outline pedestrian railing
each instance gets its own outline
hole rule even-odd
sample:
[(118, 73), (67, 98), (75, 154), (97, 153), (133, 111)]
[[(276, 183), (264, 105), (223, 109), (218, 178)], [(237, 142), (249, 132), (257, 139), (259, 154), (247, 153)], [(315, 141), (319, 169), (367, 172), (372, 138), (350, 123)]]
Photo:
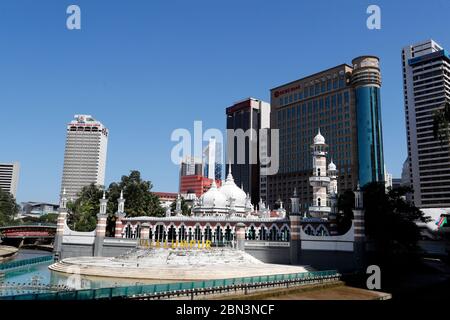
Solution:
[(7, 300), (85, 300), (108, 299), (121, 299), (161, 298), (184, 295), (192, 297), (200, 293), (221, 293), (227, 290), (245, 289), (246, 294), (249, 287), (271, 287), (279, 285), (299, 284), (339, 280), (340, 274), (334, 270), (329, 271), (319, 271), (299, 273), (236, 278), (174, 283), (130, 286), (82, 290), (41, 293), (7, 296), (0, 297), (0, 299)]
[(43, 256), (34, 258), (15, 261), (0, 264), (0, 271), (9, 271), (9, 270), (32, 265), (37, 264), (53, 261), (54, 257), (51, 255), (45, 255), (47, 256)]

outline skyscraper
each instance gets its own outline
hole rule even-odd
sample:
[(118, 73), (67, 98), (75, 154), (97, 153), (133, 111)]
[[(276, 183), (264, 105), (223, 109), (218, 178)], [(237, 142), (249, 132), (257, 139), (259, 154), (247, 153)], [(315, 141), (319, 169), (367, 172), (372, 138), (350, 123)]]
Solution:
[[(270, 127), (270, 104), (260, 100), (252, 98), (248, 98), (233, 105), (226, 109), (227, 121), (227, 130), (234, 130), (235, 134), (234, 139), (234, 143), (233, 156), (230, 155), (230, 148), (232, 141), (227, 141), (228, 146), (226, 162), (232, 161), (232, 172), (236, 185), (243, 188), (244, 191), (250, 195), (252, 204), (257, 204), (261, 196), (265, 201), (267, 186), (265, 181), (266, 177), (260, 177), (260, 171), (261, 165), (259, 159), (259, 130)], [(240, 142), (243, 142), (243, 148), (240, 148)]]
[(268, 177), (268, 203), (273, 206), (279, 199), (290, 205), (288, 200), (296, 187), (302, 206), (301, 211), (306, 212), (312, 201), (312, 189), (308, 180), (314, 167), (310, 152), (310, 144), (319, 129), (329, 145), (328, 153), (330, 160), (334, 162), (338, 169), (339, 192), (357, 187), (358, 180), (362, 186), (369, 182), (384, 180), (384, 166), (381, 123), (380, 94), (381, 79), (378, 58), (373, 56), (362, 56), (353, 60), (352, 65), (342, 64), (334, 67), (277, 87), (271, 90), (271, 129), (279, 129), (279, 156), (279, 173)]
[(2, 191), (11, 193), (15, 198), (16, 196), (19, 177), (19, 171), (20, 167), (18, 161), (13, 163), (0, 163), (0, 188)]
[(403, 78), (408, 157), (409, 180), (414, 191), (412, 199), (416, 206), (422, 208), (431, 208), (450, 207), (450, 150), (448, 142), (444, 144), (434, 138), (433, 129), (434, 112), (442, 108), (443, 104), (450, 98), (450, 54), (432, 39), (403, 48), (402, 55)]
[(186, 176), (190, 176), (195, 175), (202, 176), (203, 167), (202, 160), (202, 159), (191, 156), (186, 156), (182, 161), (180, 167), (180, 177)]
[(64, 164), (61, 188), (61, 195), (65, 188), (67, 200), (75, 199), (82, 188), (93, 183), (102, 187), (105, 182), (105, 174), (108, 134), (108, 129), (100, 122), (96, 120), (90, 115), (75, 115), (75, 120), (71, 121), (67, 126), (67, 135), (65, 149)]
[(204, 162), (204, 176), (210, 179), (221, 180), (222, 178), (223, 159), (222, 154), (222, 144), (217, 142), (214, 138), (209, 140), (208, 144), (205, 148), (203, 153), (204, 159), (203, 164)]

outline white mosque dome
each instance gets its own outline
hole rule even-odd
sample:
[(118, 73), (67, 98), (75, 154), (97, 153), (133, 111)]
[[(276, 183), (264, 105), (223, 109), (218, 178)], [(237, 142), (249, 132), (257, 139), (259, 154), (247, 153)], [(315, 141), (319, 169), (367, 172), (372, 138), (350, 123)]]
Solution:
[(201, 196), (200, 201), (202, 203), (202, 207), (209, 208), (207, 207), (212, 207), (225, 208), (227, 205), (227, 199), (224, 194), (220, 192), (217, 186), (215, 181), (214, 180), (209, 190)]
[(336, 171), (337, 169), (337, 168), (333, 161), (332, 160), (328, 166), (328, 171)]
[(320, 128), (318, 132), (318, 133), (314, 138), (314, 144), (325, 144), (325, 138), (321, 135)]
[(230, 169), (227, 177), (225, 182), (221, 188), (219, 190), (225, 197), (227, 199), (227, 203), (230, 198), (236, 199), (234, 201), (234, 205), (240, 207), (245, 207), (247, 200), (247, 196), (245, 192), (235, 184), (234, 179), (231, 173), (231, 169)]

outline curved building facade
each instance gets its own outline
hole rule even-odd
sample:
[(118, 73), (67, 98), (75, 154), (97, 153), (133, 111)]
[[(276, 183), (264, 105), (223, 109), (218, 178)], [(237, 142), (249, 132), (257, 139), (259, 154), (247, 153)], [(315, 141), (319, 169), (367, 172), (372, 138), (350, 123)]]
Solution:
[(371, 182), (380, 182), (384, 181), (384, 164), (381, 113), (380, 91), (381, 83), (381, 77), (378, 58), (373, 56), (363, 56), (357, 58), (352, 61), (353, 67), (353, 71), (351, 80), (352, 84), (355, 88), (355, 98), (357, 122), (358, 155), (359, 173), (359, 181), (362, 186)]

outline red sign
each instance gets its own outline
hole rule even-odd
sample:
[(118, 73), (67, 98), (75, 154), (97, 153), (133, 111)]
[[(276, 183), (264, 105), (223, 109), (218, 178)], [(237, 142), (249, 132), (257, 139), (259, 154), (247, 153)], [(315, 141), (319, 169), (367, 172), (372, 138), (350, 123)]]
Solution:
[(274, 92), (274, 97), (277, 98), (282, 95), (296, 91), (300, 89), (301, 89), (301, 85), (298, 85), (296, 86), (281, 90), (278, 90)]

